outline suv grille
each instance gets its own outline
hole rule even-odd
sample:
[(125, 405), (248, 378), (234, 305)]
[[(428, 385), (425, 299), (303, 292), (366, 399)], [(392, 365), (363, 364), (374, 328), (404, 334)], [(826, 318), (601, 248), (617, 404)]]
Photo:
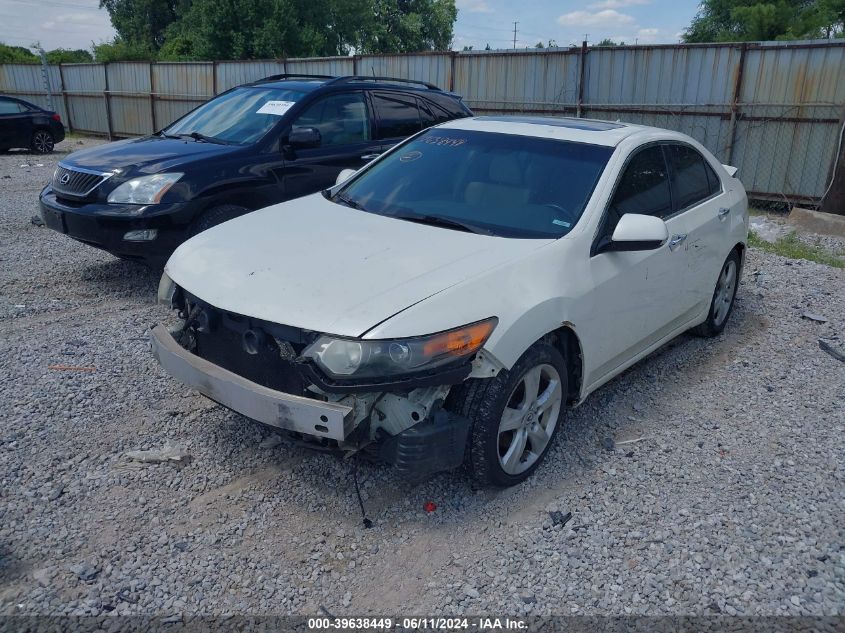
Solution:
[(67, 195), (76, 198), (80, 198), (88, 196), (94, 189), (111, 176), (111, 174), (106, 174), (72, 169), (59, 165), (55, 170), (52, 181), (52, 189), (59, 195)]

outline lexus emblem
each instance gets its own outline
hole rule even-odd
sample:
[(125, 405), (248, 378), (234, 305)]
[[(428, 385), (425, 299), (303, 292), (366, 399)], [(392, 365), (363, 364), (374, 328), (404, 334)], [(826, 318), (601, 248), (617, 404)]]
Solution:
[(66, 173), (61, 176), (60, 181), (61, 184), (66, 184), (69, 182), (70, 178), (70, 174)]

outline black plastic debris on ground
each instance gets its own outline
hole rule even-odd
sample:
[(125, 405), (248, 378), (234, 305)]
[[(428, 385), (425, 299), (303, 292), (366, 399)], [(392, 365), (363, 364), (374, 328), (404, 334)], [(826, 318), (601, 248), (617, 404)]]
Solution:
[(570, 521), (573, 516), (571, 512), (566, 512), (565, 514), (559, 511), (550, 511), (549, 514), (552, 521), (553, 525), (557, 525), (564, 526)]

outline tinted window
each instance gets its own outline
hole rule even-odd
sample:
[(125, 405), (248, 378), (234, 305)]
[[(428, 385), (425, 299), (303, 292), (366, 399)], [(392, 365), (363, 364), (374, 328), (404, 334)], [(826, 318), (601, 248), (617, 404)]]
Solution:
[(407, 137), (419, 131), (421, 127), (420, 115), (417, 105), (416, 97), (391, 94), (373, 93), (373, 100), (378, 120), (378, 137), (382, 139)]
[(10, 101), (6, 100), (0, 100), (0, 114), (19, 114), (22, 110), (17, 102)]
[(672, 165), (672, 184), (677, 210), (688, 208), (703, 200), (711, 195), (711, 181), (708, 176), (709, 168), (700, 154), (691, 147), (683, 145), (668, 145), (666, 148), (669, 159)]
[(632, 213), (665, 217), (671, 214), (672, 209), (668, 174), (661, 146), (653, 146), (640, 151), (632, 158), (625, 170), (612, 199), (610, 208), (618, 218), (627, 213)]
[(419, 99), (419, 106), (420, 114), (424, 128), (447, 121), (452, 118), (446, 111), (441, 108), (422, 99)]
[(337, 202), (346, 197), (350, 204), (366, 211), (390, 216), (419, 219), (424, 216), (450, 220), (469, 225), (472, 229), (506, 237), (557, 238), (569, 232), (579, 219), (614, 148), (555, 140), (502, 134), (437, 128), (428, 131), (397, 149), (340, 190)]
[(202, 105), (163, 131), (168, 135), (188, 135), (195, 132), (211, 138), (230, 143), (245, 144), (252, 143), (260, 139), (278, 123), (287, 106), (303, 97), (303, 93), (284, 89), (253, 87), (242, 87), (223, 94)]
[(370, 140), (370, 130), (369, 119), (363, 93), (359, 92), (334, 94), (326, 97), (314, 103), (294, 122), (293, 127), (314, 127), (321, 133), (321, 146), (327, 146), (342, 145)]

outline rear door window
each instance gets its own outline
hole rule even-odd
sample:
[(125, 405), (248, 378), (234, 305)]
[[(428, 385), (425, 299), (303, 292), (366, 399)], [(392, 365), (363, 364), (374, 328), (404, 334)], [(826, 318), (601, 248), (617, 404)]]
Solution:
[(690, 146), (677, 144), (671, 144), (666, 146), (668, 158), (672, 168), (671, 175), (672, 189), (675, 201), (675, 210), (680, 211), (691, 207), (708, 198), (719, 189), (718, 180), (700, 153)]
[(19, 114), (22, 110), (17, 102), (6, 100), (0, 100), (0, 114)]
[(372, 95), (376, 113), (379, 139), (402, 139), (423, 129), (417, 100), (414, 96), (395, 93), (381, 93), (377, 92)]

